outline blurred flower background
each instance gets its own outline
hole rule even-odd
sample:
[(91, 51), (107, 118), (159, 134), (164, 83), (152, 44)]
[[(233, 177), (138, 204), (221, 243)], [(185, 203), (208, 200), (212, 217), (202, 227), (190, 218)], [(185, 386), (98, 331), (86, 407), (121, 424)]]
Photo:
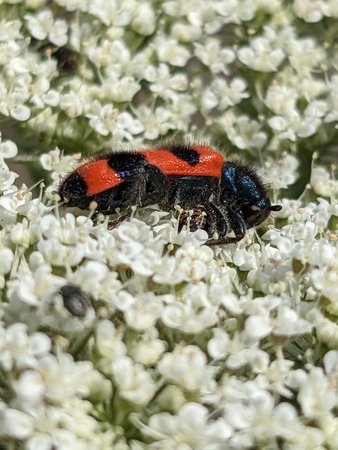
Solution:
[[(338, 446), (338, 185), (336, 166), (338, 159), (338, 0), (143, 0), (1, 0), (0, 5), (0, 191), (0, 225), (0, 450), (50, 450), (123, 449), (234, 450), (336, 450)], [(229, 158), (251, 161), (271, 188), (271, 198), (284, 208), (257, 230), (250, 230), (239, 244), (209, 246), (205, 231), (178, 230), (179, 211), (169, 215), (155, 207), (135, 212), (135, 217), (111, 230), (107, 219), (95, 223), (90, 213), (60, 209), (56, 192), (61, 179), (85, 156), (118, 149), (134, 149), (170, 138), (180, 140), (188, 136), (214, 145)]]

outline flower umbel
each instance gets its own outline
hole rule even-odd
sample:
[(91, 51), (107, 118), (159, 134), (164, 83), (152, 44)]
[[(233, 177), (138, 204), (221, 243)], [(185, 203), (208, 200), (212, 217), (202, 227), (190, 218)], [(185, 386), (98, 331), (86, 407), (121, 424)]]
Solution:
[[(336, 34), (338, 9), (335, 1), (228, 0), (206, 1), (64, 0), (8, 0), (1, 3), (0, 36), (0, 290), (0, 450), (26, 449), (125, 450), (253, 450), (337, 450), (338, 444), (337, 398), (338, 348), (338, 210), (337, 151), (338, 92)], [(181, 144), (181, 134), (192, 134), (194, 139), (218, 147), (226, 160), (253, 159), (274, 203), (283, 206), (258, 228), (250, 229), (238, 243), (211, 246), (206, 231), (195, 226), (196, 212), (164, 211), (157, 205), (134, 210), (128, 219), (98, 214), (93, 203), (87, 211), (68, 207), (58, 194), (61, 181), (86, 157), (102, 152), (127, 151), (160, 144), (165, 137)]]

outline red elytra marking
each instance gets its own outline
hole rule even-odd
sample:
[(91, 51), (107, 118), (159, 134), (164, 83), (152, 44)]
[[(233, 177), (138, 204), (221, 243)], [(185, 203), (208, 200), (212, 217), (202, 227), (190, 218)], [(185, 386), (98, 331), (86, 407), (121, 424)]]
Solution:
[(159, 148), (155, 150), (146, 150), (141, 152), (150, 164), (154, 165), (166, 175), (191, 176), (201, 176), (220, 177), (224, 160), (222, 155), (208, 147), (195, 146), (191, 148), (196, 150), (200, 156), (200, 161), (195, 165), (191, 165), (187, 162), (177, 157), (169, 150)]
[(99, 159), (101, 160), (91, 161), (83, 165), (76, 169), (77, 173), (83, 178), (87, 186), (87, 195), (91, 196), (112, 188), (122, 183), (123, 181), (118, 175), (108, 164), (108, 159)]

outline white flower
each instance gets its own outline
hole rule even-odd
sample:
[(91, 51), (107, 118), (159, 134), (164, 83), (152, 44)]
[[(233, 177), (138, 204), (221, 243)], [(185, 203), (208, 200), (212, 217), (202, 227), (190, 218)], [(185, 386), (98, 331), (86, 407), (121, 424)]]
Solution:
[(294, 39), (287, 43), (289, 55), (288, 58), (293, 68), (294, 68), (300, 73), (304, 74), (311, 73), (314, 67), (318, 67), (325, 59), (326, 55), (324, 49), (316, 45), (316, 40), (309, 38), (304, 39)]
[(200, 27), (197, 27), (191, 24), (188, 24), (184, 22), (174, 22), (171, 31), (171, 33), (177, 40), (185, 42), (193, 42), (198, 40), (202, 34), (202, 31)]
[(6, 158), (12, 158), (16, 156), (18, 152), (18, 150), (17, 146), (14, 141), (9, 140), (5, 140), (3, 141), (1, 137), (1, 132), (0, 135), (0, 156), (5, 159)]
[(31, 102), (40, 108), (43, 108), (45, 104), (54, 107), (58, 105), (60, 97), (58, 92), (56, 90), (50, 89), (50, 84), (49, 80), (45, 78), (41, 78), (35, 82), (32, 86), (32, 92), (33, 94), (30, 100)]
[(208, 345), (208, 352), (211, 357), (215, 359), (222, 358), (224, 358), (227, 354), (229, 349), (228, 346), (230, 340), (229, 336), (226, 332), (225, 330), (220, 329), (216, 328), (213, 333), (213, 337), (209, 340)]
[[(27, 450), (97, 450), (115, 448), (121, 450), (212, 450), (284, 447), (288, 450), (338, 449), (337, 389), (338, 307), (337, 220), (338, 214), (334, 135), (338, 120), (338, 54), (332, 46), (338, 14), (338, 0), (309, 0), (288, 2), (281, 0), (166, 0), (159, 2), (128, 0), (0, 0), (0, 110), (6, 137), (0, 140), (0, 347), (0, 446), (22, 447)], [(114, 217), (68, 207), (58, 194), (61, 181), (79, 166), (81, 159), (101, 151), (138, 150), (171, 136), (176, 144), (209, 146), (205, 134), (216, 140), (228, 159), (242, 160), (247, 154), (259, 164), (271, 203), (283, 205), (258, 229), (247, 230), (243, 241), (228, 245), (211, 245), (206, 230), (190, 231), (183, 210), (165, 211), (165, 203), (134, 209), (125, 221), (123, 208)], [(318, 148), (331, 170), (313, 164), (310, 182), (300, 195), (297, 177), (303, 180), (305, 151)], [(84, 314), (75, 316), (67, 308), (64, 286), (75, 285), (89, 301)], [(27, 189), (11, 164), (19, 163), (24, 176), (34, 170)], [(216, 187), (200, 194), (220, 207)], [(40, 178), (35, 162), (40, 158), (40, 171), (47, 171), (49, 180), (31, 187)], [(227, 214), (233, 208), (223, 191)], [(197, 137), (181, 140), (182, 133)]]
[(204, 386), (210, 382), (210, 371), (207, 365), (206, 355), (196, 346), (190, 345), (183, 347), (178, 345), (172, 353), (165, 353), (158, 364), (158, 369), (164, 378), (170, 382), (173, 382), (186, 389), (191, 390), (202, 390)]
[(50, 350), (51, 344), (50, 340), (45, 333), (35, 333), (30, 336), (27, 333), (27, 325), (20, 323), (15, 323), (7, 327), (7, 330), (0, 328), (0, 333), (1, 337), (0, 342), (0, 364), (4, 370), (9, 371), (16, 367), (19, 369), (36, 367), (38, 363), (38, 359), (44, 355)]
[(218, 14), (224, 17), (225, 23), (235, 23), (239, 24), (242, 21), (249, 21), (253, 19), (256, 13), (256, 9), (255, 2), (248, 0), (241, 1), (237, 0), (230, 0), (225, 2), (223, 1), (216, 1), (214, 7)]
[(98, 299), (102, 284), (106, 277), (108, 269), (106, 264), (98, 261), (89, 261), (77, 268), (73, 275), (72, 280), (75, 285), (79, 286), (86, 292), (90, 292), (91, 296)]
[(230, 401), (225, 406), (225, 417), (229, 424), (236, 429), (245, 431), (242, 433), (234, 434), (234, 444), (238, 438), (237, 444), (241, 443), (241, 436), (248, 445), (253, 445), (257, 438), (258, 443), (261, 439), (265, 439), (276, 434), (280, 436), (288, 436), (293, 428), (297, 417), (296, 409), (290, 404), (281, 402), (275, 408), (273, 397), (267, 392), (256, 384), (248, 382), (242, 385), (240, 394), (242, 398)]
[(180, 301), (173, 301), (162, 309), (161, 318), (164, 324), (169, 327), (183, 331), (184, 333), (195, 334), (201, 333), (205, 329), (215, 324), (217, 320), (216, 308), (211, 303), (209, 298), (206, 284), (201, 282), (192, 285), (188, 285), (182, 294)]
[(337, 264), (334, 266), (330, 264), (326, 264), (328, 265), (313, 270), (311, 273), (311, 277), (314, 287), (325, 297), (331, 301), (334, 305), (332, 312), (337, 313), (338, 311), (337, 297), (338, 277), (338, 269)]
[(57, 147), (48, 153), (45, 153), (40, 156), (40, 162), (43, 169), (49, 171), (53, 171), (52, 178), (59, 183), (60, 180), (60, 176), (64, 176), (78, 165), (78, 162), (81, 156), (80, 154), (76, 154), (71, 156), (66, 156), (62, 155), (60, 149)]
[(0, 275), (4, 275), (10, 271), (13, 263), (14, 257), (12, 250), (8, 248), (1, 248), (0, 251)]
[(297, 90), (283, 85), (277, 85), (273, 86), (270, 86), (266, 94), (265, 103), (272, 111), (278, 115), (286, 115), (294, 111), (296, 107), (297, 97)]
[(2, 20), (0, 23), (0, 41), (5, 42), (3, 41), (12, 42), (20, 38), (22, 38), (22, 33), (21, 35), (20, 31), (22, 24), (20, 20), (8, 20), (8, 18), (5, 19), (7, 20)]
[(112, 364), (112, 370), (115, 382), (118, 388), (120, 395), (127, 400), (138, 405), (144, 405), (148, 403), (155, 393), (156, 385), (152, 379), (150, 374), (146, 371), (143, 368), (140, 364), (134, 364), (130, 358), (126, 357), (122, 357)]
[(21, 440), (25, 439), (29, 437), (33, 431), (33, 419), (30, 415), (16, 409), (10, 408), (6, 408), (5, 410), (0, 412), (0, 433), (3, 437), (7, 437)]
[(64, 266), (66, 262), (66, 264), (70, 266), (75, 266), (79, 264), (85, 256), (86, 248), (85, 244), (77, 246), (70, 246), (66, 244), (62, 244), (58, 239), (53, 237), (46, 240), (41, 240), (38, 244), (38, 249), (44, 257), (46, 262), (53, 265), (58, 266)]
[(171, 117), (171, 121), (176, 129), (181, 131), (188, 132), (190, 125), (189, 125), (193, 115), (197, 111), (197, 107), (190, 95), (183, 94), (173, 96), (172, 100), (172, 104), (168, 108)]
[(43, 376), (37, 371), (28, 370), (23, 372), (18, 380), (15, 384), (14, 388), (19, 401), (23, 406), (27, 405), (27, 407), (33, 405), (42, 401), (43, 395), (45, 390)]
[(112, 0), (108, 2), (104, 0), (97, 0), (88, 2), (88, 12), (93, 15), (97, 17), (107, 26), (111, 25), (123, 27), (129, 23), (137, 7), (137, 2), (130, 0), (126, 2), (122, 0)]
[(312, 187), (316, 194), (326, 197), (336, 196), (338, 192), (338, 180), (332, 179), (329, 172), (323, 167), (317, 166), (312, 169), (311, 174), (311, 178), (310, 182)]
[(245, 81), (241, 78), (235, 78), (228, 84), (225, 79), (217, 78), (211, 84), (210, 88), (206, 90), (202, 96), (202, 105), (207, 111), (217, 106), (220, 110), (224, 110), (230, 106), (240, 103), (244, 98), (248, 98), (249, 96), (248, 92), (246, 92), (247, 85)]
[(178, 43), (176, 39), (160, 36), (156, 39), (155, 44), (156, 52), (157, 52), (159, 60), (167, 63), (174, 66), (183, 67), (191, 57), (190, 51)]
[(319, 22), (325, 15), (330, 17), (330, 8), (328, 2), (320, 0), (295, 0), (293, 7), (296, 14), (301, 18), (307, 22), (314, 23)]
[[(134, 96), (141, 88), (140, 84), (135, 81), (133, 77), (125, 77), (119, 80), (115, 79), (111, 79), (107, 80), (109, 85), (109, 97), (112, 101), (117, 102), (127, 102), (131, 101)], [(119, 116), (121, 117), (123, 113)]]
[(142, 295), (138, 295), (135, 299), (133, 306), (129, 308), (125, 311), (125, 315), (126, 321), (130, 327), (135, 329), (139, 331), (147, 330), (154, 326), (155, 322), (159, 317), (161, 313), (162, 306), (162, 302), (152, 293), (145, 293)]
[(99, 68), (107, 66), (107, 76), (119, 76), (124, 74), (127, 67), (131, 60), (131, 53), (123, 40), (117, 39), (112, 42), (110, 39), (103, 39), (99, 46), (95, 38), (88, 42), (85, 49), (86, 54), (91, 61)]
[(2, 80), (0, 80), (0, 111), (3, 115), (12, 117), (16, 120), (21, 121), (25, 121), (30, 118), (31, 113), (30, 109), (27, 105), (23, 104), (29, 99), (30, 95), (28, 91), (27, 86), (22, 87), (18, 85), (18, 80), (16, 86), (14, 83), (9, 89)]
[(269, 388), (283, 396), (289, 398), (293, 398), (293, 393), (289, 388), (291, 388), (290, 381), (293, 375), (291, 369), (294, 364), (292, 361), (286, 360), (276, 360), (271, 362), (271, 364), (266, 367), (264, 371), (264, 377), (266, 377)]
[(220, 42), (217, 40), (212, 38), (208, 38), (204, 44), (195, 43), (195, 54), (201, 61), (205, 65), (214, 73), (221, 73), (227, 74), (228, 70), (227, 65), (231, 64), (235, 59), (235, 52), (230, 48), (220, 46)]
[(87, 116), (90, 120), (89, 121), (90, 126), (98, 133), (104, 136), (111, 134), (114, 140), (119, 141), (125, 139), (129, 141), (133, 139), (133, 135), (142, 132), (144, 128), (140, 121), (132, 117), (132, 115), (126, 112), (119, 113), (118, 109), (114, 108), (112, 104), (107, 104), (102, 106), (98, 101), (94, 101)]
[(274, 43), (266, 37), (254, 37), (250, 42), (250, 46), (246, 46), (242, 47), (238, 50), (238, 57), (241, 62), (246, 66), (258, 71), (267, 72), (271, 72), (276, 71), (284, 59), (285, 55), (284, 51), (280, 48), (274, 48)]
[(236, 266), (242, 271), (247, 271), (252, 270), (258, 268), (258, 255), (253, 251), (253, 247), (251, 247), (249, 252), (246, 248), (237, 247), (234, 253), (233, 257), (233, 261)]
[(338, 351), (332, 350), (326, 353), (323, 359), (324, 364), (325, 372), (330, 375), (334, 375), (337, 373), (338, 367)]
[(167, 109), (162, 107), (158, 107), (153, 111), (146, 106), (142, 104), (135, 112), (138, 118), (142, 124), (142, 130), (144, 130), (144, 135), (143, 133), (145, 139), (154, 140), (165, 134), (170, 130), (175, 128), (173, 123), (172, 123), (170, 111)]
[(223, 127), (230, 141), (237, 147), (241, 149), (255, 148), (260, 149), (264, 146), (267, 140), (267, 136), (265, 132), (261, 131), (261, 127), (258, 122), (251, 120), (248, 116), (244, 115), (235, 116), (232, 111), (226, 111), (217, 121), (220, 126)]
[(75, 395), (88, 395), (89, 391), (89, 387), (91, 380), (91, 376), (92, 364), (88, 361), (79, 361), (75, 362), (70, 354), (62, 353), (57, 358), (53, 355), (47, 355), (39, 359), (36, 369), (40, 374), (42, 381), (43, 379), (44, 396), (52, 402), (61, 404), (68, 399), (70, 399)]
[(1, 197), (0, 198), (0, 222), (1, 226), (3, 226), (12, 224), (12, 225), (16, 222), (17, 214), (17, 201), (10, 196), (3, 196)]
[(330, 382), (323, 372), (321, 368), (315, 367), (310, 372), (307, 377), (306, 381), (300, 388), (298, 396), (298, 399), (302, 408), (303, 414), (310, 419), (324, 419), (327, 415), (335, 406), (338, 400), (334, 385)]
[(271, 187), (277, 190), (284, 189), (293, 184), (296, 180), (298, 176), (297, 170), (299, 166), (299, 161), (295, 156), (285, 153), (276, 161), (272, 163), (266, 163), (268, 175), (270, 182)]
[(104, 320), (98, 324), (96, 331), (95, 338), (95, 348), (98, 352), (100, 356), (100, 360), (99, 365), (101, 369), (105, 372), (111, 372), (111, 362), (117, 360), (126, 355), (126, 347), (122, 340), (121, 333), (118, 332), (110, 321)]
[(57, 19), (54, 21), (53, 13), (49, 10), (45, 10), (34, 14), (26, 14), (25, 18), (27, 22), (27, 26), (33, 37), (39, 40), (43, 40), (47, 38), (53, 43), (58, 46), (64, 46), (67, 42), (67, 26), (66, 22), (62, 19)]
[(64, 93), (66, 94), (60, 96), (60, 108), (65, 111), (70, 118), (74, 118), (82, 115), (84, 111), (84, 108), (85, 104), (78, 92), (72, 92), (70, 93)]
[(164, 353), (166, 346), (165, 341), (158, 339), (158, 332), (156, 328), (152, 328), (154, 329), (147, 330), (147, 334), (143, 335), (142, 338), (133, 345), (129, 345), (129, 352), (135, 361), (142, 364), (146, 366), (150, 366), (156, 364), (160, 357), (162, 353)]
[(222, 419), (208, 423), (208, 412), (207, 408), (197, 403), (190, 402), (185, 404), (178, 412), (175, 416), (166, 413), (161, 413), (151, 416), (147, 427), (141, 427), (143, 432), (161, 443), (161, 448), (172, 449), (188, 449), (193, 448), (197, 450), (210, 450), (214, 448), (220, 448), (219, 443), (225, 444), (228, 439), (232, 434), (232, 430), (228, 423)]
[(135, 16), (131, 23), (131, 26), (133, 30), (140, 34), (147, 36), (151, 35), (155, 31), (156, 25), (156, 18), (155, 13), (151, 5), (145, 2), (140, 2), (137, 7), (135, 12)]
[(328, 113), (325, 118), (325, 122), (327, 122), (338, 121), (338, 83), (337, 85), (338, 80), (338, 76), (337, 75), (333, 75), (327, 82), (328, 90), (329, 90), (328, 97)]
[(305, 320), (299, 317), (295, 311), (285, 306), (279, 308), (277, 316), (274, 320), (266, 315), (256, 315), (252, 314), (245, 322), (245, 329), (249, 336), (254, 339), (260, 339), (272, 333), (277, 336), (289, 336), (306, 333), (311, 331), (311, 324)]
[(160, 64), (157, 71), (155, 67), (151, 66), (148, 67), (145, 72), (145, 79), (151, 83), (149, 87), (151, 91), (163, 98), (170, 99), (176, 96), (175, 90), (180, 91), (188, 89), (188, 82), (187, 78), (185, 74), (171, 74), (168, 65), (164, 64)]
[(58, 124), (58, 113), (54, 112), (51, 107), (45, 107), (40, 113), (35, 116), (30, 118), (30, 125), (34, 131), (38, 134), (43, 135), (53, 135), (56, 131)]
[(325, 343), (331, 348), (335, 349), (338, 345), (338, 328), (337, 324), (328, 319), (323, 319), (321, 323), (317, 326), (316, 331), (321, 341)]
[(14, 172), (10, 171), (6, 163), (0, 157), (0, 191), (5, 192), (3, 191), (8, 191), (14, 183), (16, 178), (19, 176)]

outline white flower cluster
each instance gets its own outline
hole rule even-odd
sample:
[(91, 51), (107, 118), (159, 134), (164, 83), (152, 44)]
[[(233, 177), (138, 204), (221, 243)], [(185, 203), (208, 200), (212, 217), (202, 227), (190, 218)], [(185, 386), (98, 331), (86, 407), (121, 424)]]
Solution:
[[(255, 153), (263, 148), (274, 152), (284, 142), (300, 142), (318, 132), (319, 144), (325, 145), (330, 137), (327, 125), (338, 121), (337, 63), (334, 42), (335, 21), (338, 16), (337, 0), (295, 1), (287, 5), (282, 0), (266, 1), (217, 0), (207, 4), (202, 0), (191, 1), (184, 5), (175, 0), (167, 0), (160, 3), (150, 0), (81, 1), (77, 0), (31, 1), (3, 1), (0, 25), (0, 113), (11, 120), (12, 127), (17, 122), (25, 122), (31, 131), (44, 137), (43, 149), (49, 149), (51, 140), (58, 145), (62, 142), (67, 150), (81, 145), (81, 149), (91, 152), (97, 145), (108, 148), (119, 143), (152, 141), (170, 133), (185, 132), (196, 129), (212, 134), (218, 140)], [(324, 31), (313, 31), (313, 24), (325, 19), (333, 23)], [(17, 3), (14, 15), (12, 3)]]
[[(0, 285), (0, 450), (225, 450), (336, 450), (338, 446), (338, 183), (336, 171), (338, 108), (338, 56), (335, 41), (338, 13), (337, 0), (188, 0), (51, 0), (2, 0), (0, 24)], [(134, 217), (113, 228), (108, 217), (93, 217), (93, 211), (80, 213), (58, 204), (59, 181), (77, 165), (82, 154), (91, 154), (100, 149), (133, 148), (169, 135), (189, 132), (213, 138), (228, 149), (248, 154), (260, 164), (263, 176), (284, 208), (258, 230), (250, 229), (240, 243), (210, 247), (206, 231), (180, 227), (180, 211), (169, 214), (152, 207), (134, 213)], [(26, 158), (25, 171), (33, 160), (35, 182), (50, 173), (49, 186), (26, 187), (9, 160), (22, 161)], [(330, 171), (315, 159), (327, 152), (332, 163)], [(308, 183), (300, 197), (292, 190), (296, 181)], [(307, 180), (306, 165), (312, 151), (317, 151)]]
[[(14, 443), (30, 450), (57, 447), (63, 449), (224, 449), (277, 448), (280, 442), (287, 449), (336, 448), (338, 427), (335, 411), (338, 403), (338, 325), (338, 245), (334, 227), (338, 219), (337, 182), (321, 167), (314, 167), (311, 182), (316, 201), (306, 202), (283, 199), (283, 210), (279, 213), (280, 229), (270, 227), (260, 239), (254, 230), (248, 231), (244, 241), (223, 247), (209, 248), (205, 231), (178, 230), (177, 220), (152, 209), (142, 215), (144, 221), (134, 218), (110, 230), (108, 222), (96, 223), (86, 216), (76, 216), (55, 206), (46, 206), (42, 197), (33, 199), (25, 185), (19, 189), (14, 186), (15, 176), (3, 162), (3, 194), (1, 198), (0, 269), (3, 302), (0, 309), (0, 370), (2, 385), (0, 408), (0, 437), (10, 448)], [(52, 171), (54, 179), (78, 160), (54, 150), (40, 158), (43, 166)], [(289, 166), (298, 166), (286, 155), (280, 160), (278, 183), (287, 185)], [(1, 143), (3, 158), (16, 156), (16, 147), (10, 140)], [(77, 286), (65, 299), (66, 286)], [(70, 305), (83, 301), (80, 310)], [(327, 197), (317, 197), (318, 190)]]

